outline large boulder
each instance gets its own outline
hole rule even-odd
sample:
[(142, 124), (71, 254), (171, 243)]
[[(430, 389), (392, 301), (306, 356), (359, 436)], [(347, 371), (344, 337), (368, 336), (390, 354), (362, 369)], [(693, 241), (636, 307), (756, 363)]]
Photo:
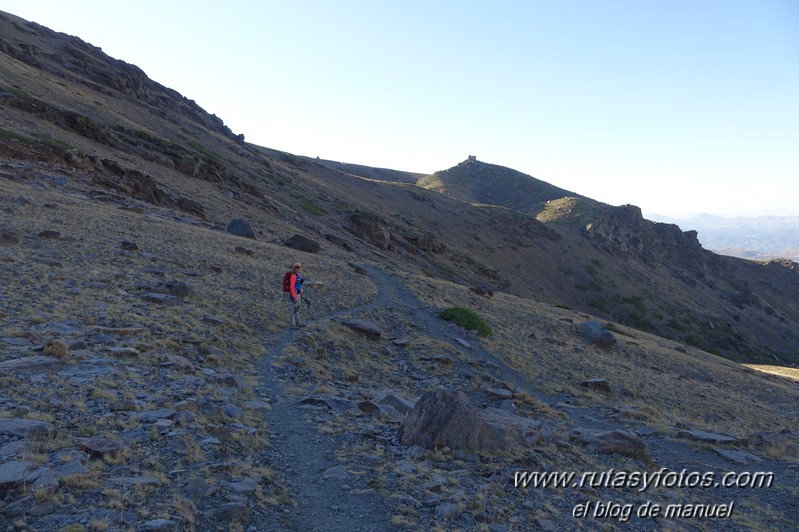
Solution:
[(285, 241), (284, 244), (289, 247), (301, 251), (314, 253), (320, 251), (320, 245), (316, 242), (308, 238), (298, 234), (296, 234)]
[(590, 321), (579, 324), (579, 330), (588, 343), (596, 346), (602, 349), (608, 350), (612, 348), (616, 341), (614, 336), (612, 333), (599, 323), (594, 321)]
[(249, 238), (255, 239), (255, 233), (250, 223), (243, 219), (235, 219), (228, 223), (227, 232), (234, 235)]
[(401, 444), (407, 446), (415, 445), (430, 449), (447, 447), (454, 449), (477, 451), (490, 451), (511, 452), (526, 444), (521, 435), (515, 430), (492, 424), (472, 406), (467, 396), (461, 391), (454, 392), (448, 390), (440, 389), (423, 395), (398, 428), (398, 438)]

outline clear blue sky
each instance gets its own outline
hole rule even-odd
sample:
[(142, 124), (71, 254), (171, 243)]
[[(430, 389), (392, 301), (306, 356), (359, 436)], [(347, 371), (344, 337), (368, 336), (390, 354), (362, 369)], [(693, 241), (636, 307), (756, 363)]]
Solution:
[(615, 205), (633, 202), (649, 214), (681, 215), (695, 212), (752, 214), (776, 209), (799, 214), (799, 2), (792, 0), (659, 0), (443, 1), (433, 0), (227, 1), (139, 0), (135, 2), (4, 0), (0, 9), (85, 40), (114, 57), (139, 66), (155, 81), (174, 89), (216, 115), (249, 142), (301, 155), (427, 173), (449, 168), (474, 153), (482, 161), (510, 167), (556, 185)]

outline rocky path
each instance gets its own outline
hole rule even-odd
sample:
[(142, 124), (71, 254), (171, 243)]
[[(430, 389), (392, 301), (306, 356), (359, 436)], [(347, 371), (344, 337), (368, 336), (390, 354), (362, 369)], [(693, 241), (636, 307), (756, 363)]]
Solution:
[[(265, 393), (273, 397), (272, 407), (266, 415), (271, 434), (271, 449), (268, 455), (271, 465), (279, 471), (279, 481), (288, 488), (293, 505), (269, 517), (268, 530), (327, 531), (348, 532), (394, 530), (389, 524), (393, 502), (378, 495), (338, 462), (335, 452), (343, 443), (341, 437), (322, 435), (313, 419), (314, 406), (299, 404), (298, 400), (289, 398), (291, 379), (274, 365), (276, 359), (295, 338), (297, 331), (287, 328), (264, 339), (269, 349), (262, 365), (262, 387)], [(324, 315), (317, 320), (337, 319), (343, 313)], [(357, 313), (366, 307), (360, 307), (345, 313)]]
[[(464, 350), (473, 367), (475, 363), (486, 373), (513, 386), (516, 391), (526, 392), (553, 408), (566, 412), (567, 416), (560, 426), (548, 427), (554, 433), (564, 434), (578, 429), (590, 431), (633, 430), (640, 434), (646, 446), (648, 472), (666, 468), (670, 471), (714, 472), (718, 477), (726, 472), (774, 472), (776, 487), (750, 489), (715, 487), (696, 491), (696, 498), (687, 497), (688, 502), (699, 504), (737, 502), (745, 507), (749, 499), (765, 500), (782, 518), (769, 525), (773, 529), (786, 529), (786, 523), (799, 521), (799, 516), (790, 489), (799, 481), (799, 467), (784, 462), (763, 460), (751, 456), (724, 457), (718, 450), (736, 453), (741, 449), (705, 441), (692, 441), (656, 431), (639, 422), (618, 417), (616, 410), (603, 406), (569, 406), (567, 398), (545, 394), (472, 340), (467, 347), (461, 342), (462, 330), (435, 317), (433, 310), (425, 307), (412, 293), (379, 267), (363, 265), (379, 289), (378, 296), (370, 303), (354, 309), (320, 317), (319, 320), (334, 320), (371, 311), (410, 313), (417, 330), (427, 336), (456, 346)], [(277, 530), (389, 530), (391, 513), (401, 495), (393, 500), (381, 496), (366, 487), (334, 458), (337, 448), (347, 443), (341, 438), (320, 434), (312, 418), (313, 410), (306, 410), (295, 400), (286, 399), (286, 392), (291, 380), (271, 364), (294, 337), (296, 332), (287, 329), (264, 339), (269, 352), (263, 364), (264, 385), (275, 397), (272, 409), (267, 415), (273, 447), (270, 459), (296, 502), (296, 507), (276, 519)], [(684, 489), (640, 491), (606, 490), (607, 486), (595, 486), (594, 494), (618, 498), (614, 502), (639, 506), (649, 501), (664, 504), (686, 501)], [(655, 530), (675, 522), (645, 519), (638, 521), (638, 528)], [(617, 463), (607, 457), (608, 469), (622, 470)], [(454, 370), (458, 371), (467, 365), (463, 362), (455, 362)], [(627, 461), (627, 470), (636, 471), (636, 463)], [(570, 517), (571, 508), (563, 507), (564, 518)]]

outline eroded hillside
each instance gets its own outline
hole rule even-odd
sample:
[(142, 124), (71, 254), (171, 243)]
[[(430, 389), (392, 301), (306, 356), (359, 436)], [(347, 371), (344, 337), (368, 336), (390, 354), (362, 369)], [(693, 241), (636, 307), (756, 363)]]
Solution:
[[(577, 505), (612, 501), (638, 509), (647, 503), (736, 506), (722, 524), (732, 530), (789, 530), (796, 522), (799, 384), (788, 362), (797, 355), (796, 264), (789, 262), (755, 263), (712, 255), (675, 226), (646, 222), (635, 207), (609, 207), (575, 195), (544, 200), (539, 215), (418, 187), (418, 175), (299, 157), (250, 144), (183, 96), (148, 79), (140, 69), (110, 58), (92, 45), (0, 13), (0, 297), (0, 518), (17, 530), (292, 530), (605, 529), (632, 525), (641, 530), (695, 527), (712, 530), (720, 521), (686, 516), (576, 519)], [(518, 471), (657, 471), (663, 469), (724, 473), (771, 472), (769, 488), (638, 489), (598, 484), (554, 489), (513, 486)], [(298, 260), (305, 263), (310, 306), (302, 308), (306, 328), (287, 329), (287, 304), (279, 287), (284, 269)], [(491, 333), (484, 337), (437, 317), (447, 308), (466, 308), (484, 320)], [(706, 352), (741, 360), (767, 360), (784, 366), (766, 374)], [(453, 432), (431, 421), (450, 407), (460, 416)], [(585, 322), (599, 329), (604, 343), (593, 343)], [(488, 164), (480, 180), (491, 180), (496, 167)], [(558, 196), (560, 190), (542, 182), (535, 185)]]

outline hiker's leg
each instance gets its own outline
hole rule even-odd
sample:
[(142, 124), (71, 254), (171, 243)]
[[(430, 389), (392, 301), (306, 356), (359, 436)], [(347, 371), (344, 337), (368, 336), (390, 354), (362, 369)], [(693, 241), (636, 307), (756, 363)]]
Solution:
[(296, 303), (295, 317), (296, 319), (296, 324), (299, 328), (303, 326), (300, 319), (301, 301), (298, 297)]
[(296, 309), (297, 307), (296, 303), (289, 301), (289, 320), (290, 326), (294, 327), (298, 326), (296, 324)]

